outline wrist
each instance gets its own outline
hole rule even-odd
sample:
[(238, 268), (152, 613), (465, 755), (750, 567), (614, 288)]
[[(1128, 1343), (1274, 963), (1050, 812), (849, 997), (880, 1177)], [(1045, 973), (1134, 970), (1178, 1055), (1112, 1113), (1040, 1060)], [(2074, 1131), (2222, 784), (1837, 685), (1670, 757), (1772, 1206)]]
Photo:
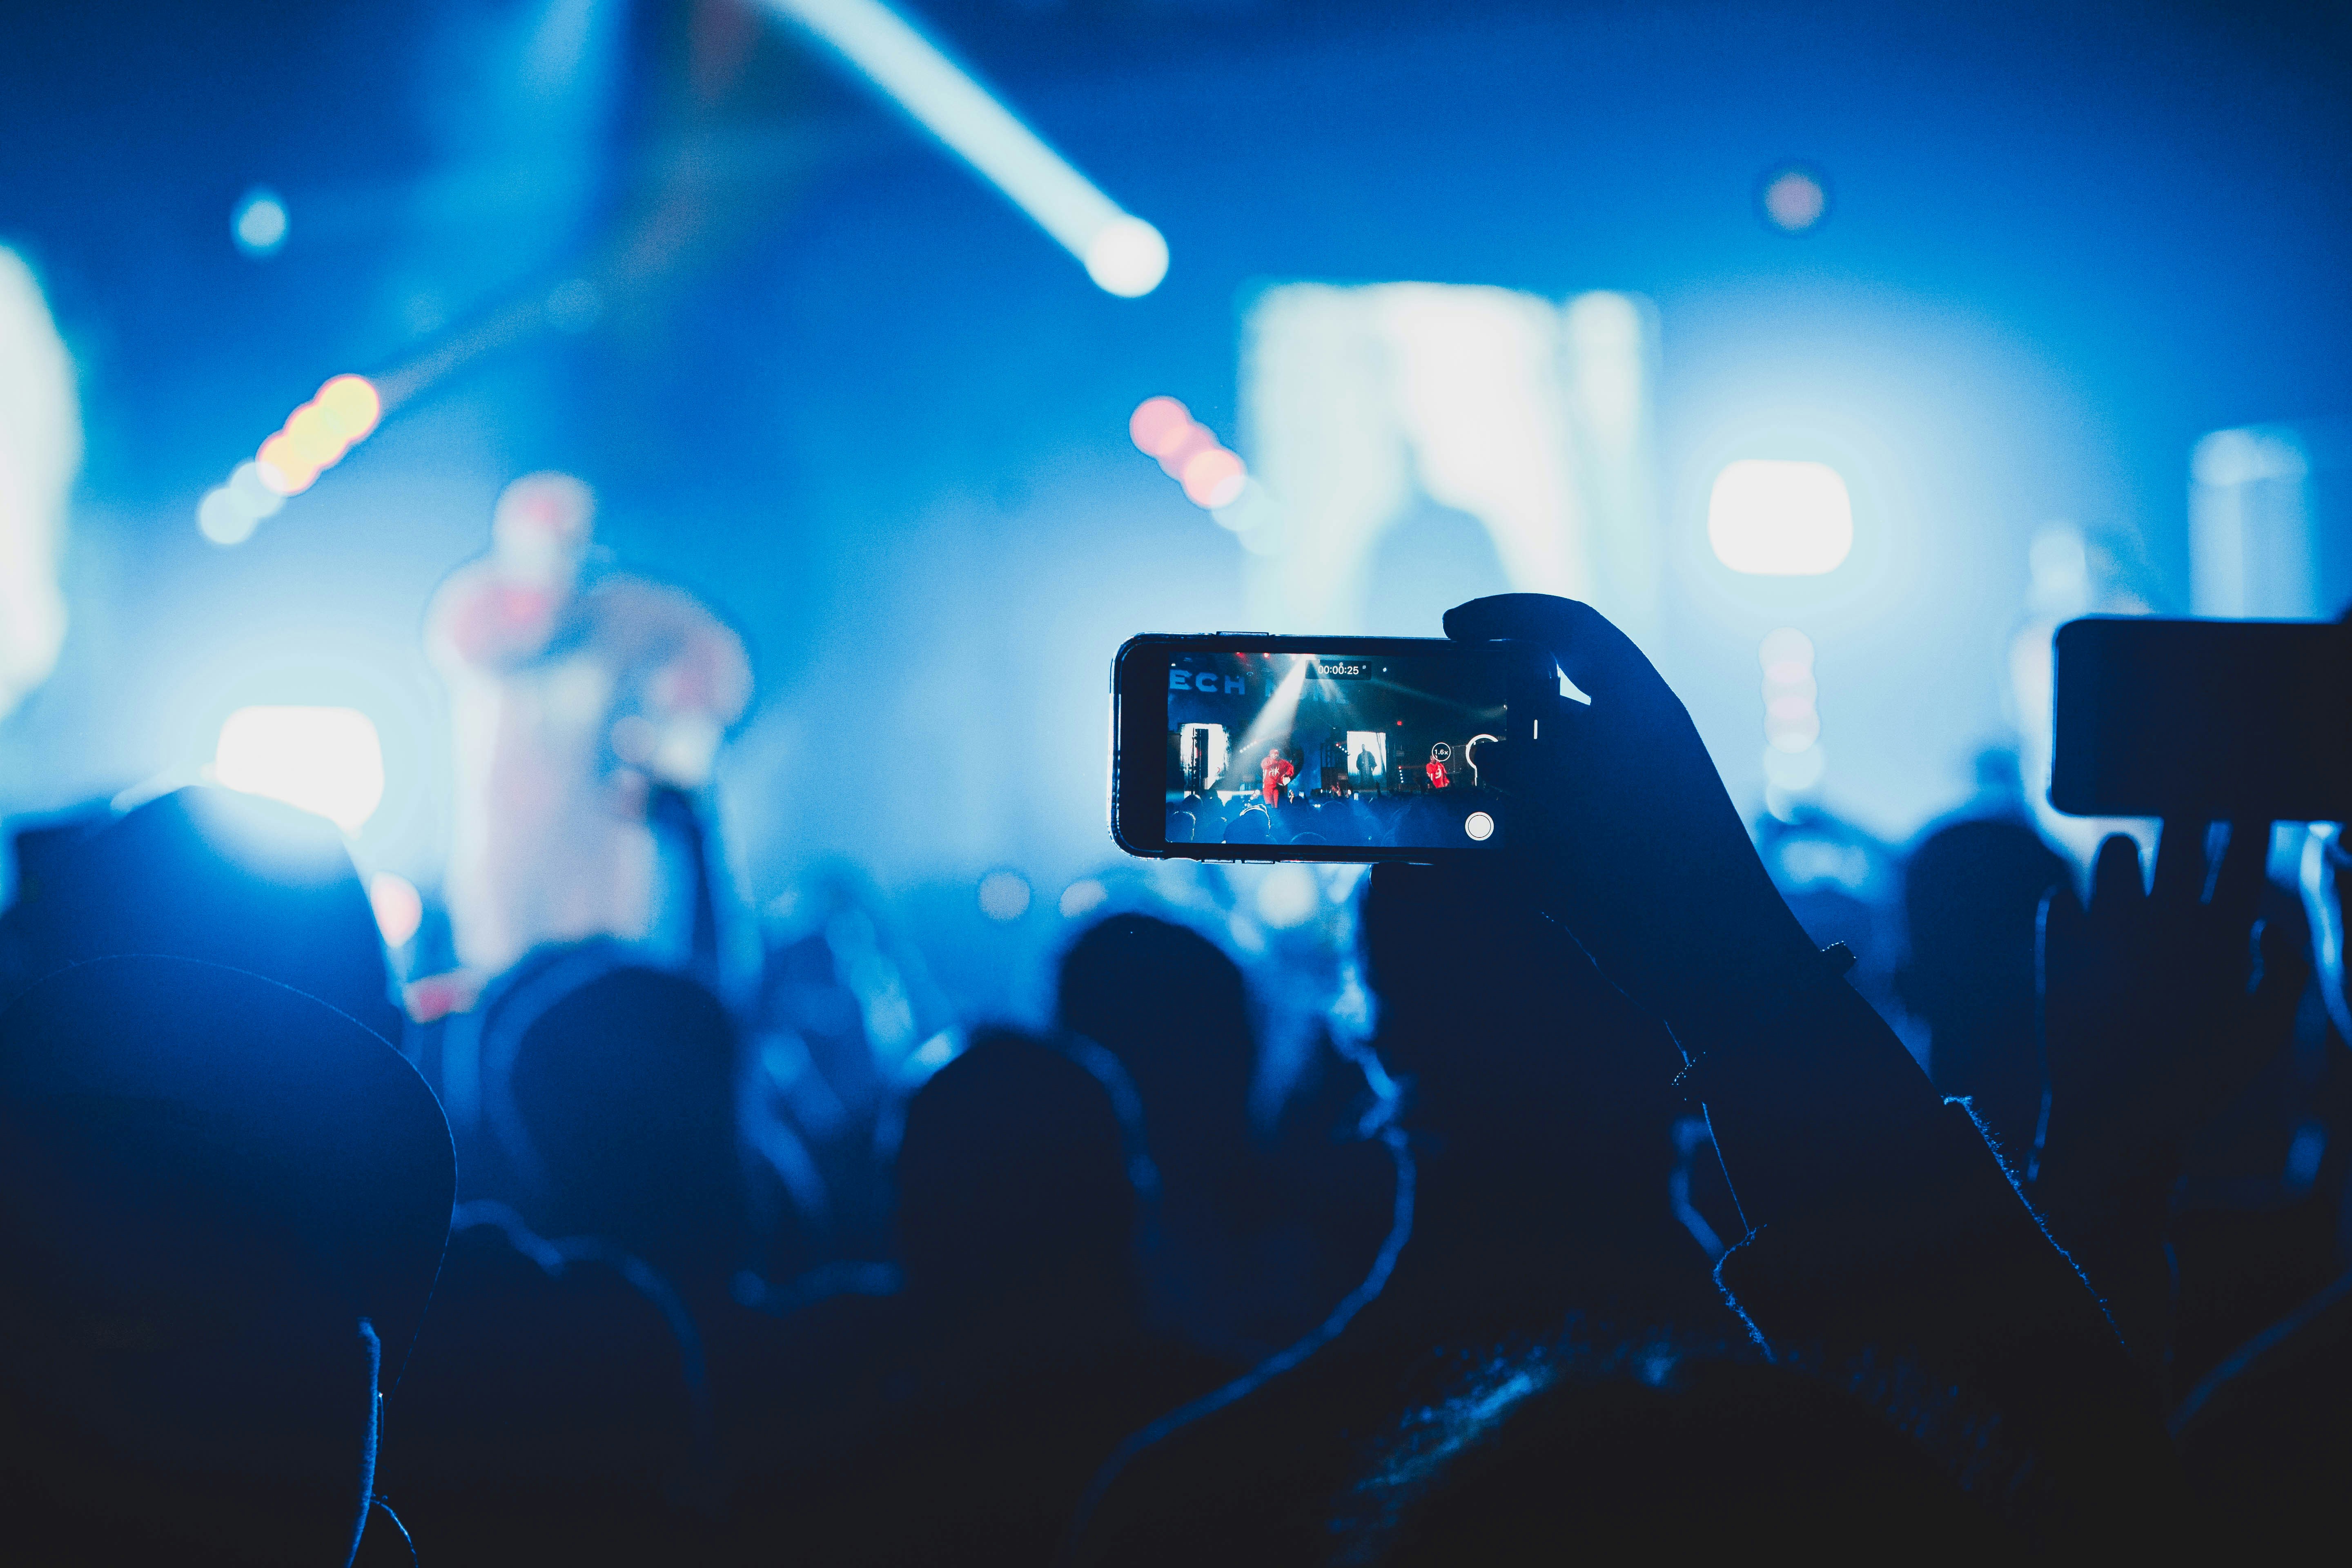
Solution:
[(1744, 947), (1737, 955), (1692, 971), (1689, 981), (1668, 998), (1665, 1020), (1688, 1051), (1711, 1050), (1761, 1032), (1809, 994), (1840, 980), (1854, 963), (1854, 954), (1843, 943), (1819, 949), (1791, 922), (1788, 937)]

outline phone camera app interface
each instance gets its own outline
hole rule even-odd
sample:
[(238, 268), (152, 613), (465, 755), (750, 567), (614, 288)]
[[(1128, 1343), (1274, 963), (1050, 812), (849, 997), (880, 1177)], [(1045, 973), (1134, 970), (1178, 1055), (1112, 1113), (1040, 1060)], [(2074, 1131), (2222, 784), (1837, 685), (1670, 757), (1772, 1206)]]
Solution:
[(1181, 655), (1172, 661), (1169, 679), (1166, 839), (1171, 843), (1453, 849), (1500, 844), (1507, 814), (1479, 776), (1502, 742), (1507, 714), (1489, 670), (1467, 658), (1247, 653)]

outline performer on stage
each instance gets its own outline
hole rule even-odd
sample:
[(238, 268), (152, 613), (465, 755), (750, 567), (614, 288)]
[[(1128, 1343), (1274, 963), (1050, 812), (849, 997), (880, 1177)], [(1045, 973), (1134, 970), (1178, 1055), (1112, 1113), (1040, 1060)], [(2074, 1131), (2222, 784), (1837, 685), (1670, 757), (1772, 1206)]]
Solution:
[(751, 670), (740, 639), (687, 592), (614, 572), (583, 580), (594, 507), (587, 486), (568, 475), (538, 473), (515, 481), (499, 499), (488, 553), (458, 568), (437, 590), (427, 614), (427, 647), (449, 689), (457, 786), (451, 850), (444, 888), (459, 962), (477, 976), (495, 975), (537, 944), (604, 935), (640, 941), (647, 935), (656, 899), (656, 847), (646, 816), (649, 793), (662, 786), (692, 791), (708, 783), (724, 731), (743, 713), (751, 691)]
[(1450, 786), (1451, 782), (1445, 763), (1452, 754), (1450, 745), (1442, 742), (1433, 745), (1431, 758), (1425, 766), (1425, 772), (1433, 790), (1444, 790)]
[(1263, 799), (1268, 806), (1280, 805), (1284, 800), (1286, 787), (1297, 773), (1297, 767), (1284, 756), (1278, 746), (1269, 750), (1261, 764)]
[(1326, 741), (1321, 750), (1320, 786), (1325, 792), (1335, 795), (1346, 795), (1349, 789), (1349, 781), (1346, 747), (1336, 734)]

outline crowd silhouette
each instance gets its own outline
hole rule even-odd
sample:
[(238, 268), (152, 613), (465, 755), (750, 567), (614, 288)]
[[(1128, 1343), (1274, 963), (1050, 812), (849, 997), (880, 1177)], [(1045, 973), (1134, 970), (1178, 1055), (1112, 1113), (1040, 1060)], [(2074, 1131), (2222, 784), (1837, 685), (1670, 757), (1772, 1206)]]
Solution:
[(1897, 859), (1821, 820), (1750, 835), (1679, 700), (1633, 642), (1585, 605), (1515, 594), (1457, 607), (1447, 635), (1540, 643), (1589, 697), (1479, 763), (1520, 824), (1510, 856), (1475, 866), (1377, 865), (1348, 914), (1370, 1026), (1274, 1049), (1283, 955), (1238, 953), (1176, 903), (1111, 902), (1062, 952), (1049, 1029), (946, 1017), (918, 956), (844, 877), (770, 931), (757, 984), (722, 984), (705, 907), (684, 960), (607, 939), (538, 948), (446, 1014), (404, 1016), (362, 885), (331, 827), (206, 787), (16, 834), (16, 899), (0, 927), (0, 1478), (16, 1562), (212, 1563), (1509, 1563), (1785, 1548), (1834, 1560), (2269, 1557), (2329, 1537), (2352, 1438), (2352, 1225), (2342, 968), (2314, 931), (2340, 930), (2332, 844), (2298, 890), (2266, 879), (2272, 824), (2167, 821), (2152, 864), (2113, 837), (2084, 882), (2013, 808), (1941, 821)]

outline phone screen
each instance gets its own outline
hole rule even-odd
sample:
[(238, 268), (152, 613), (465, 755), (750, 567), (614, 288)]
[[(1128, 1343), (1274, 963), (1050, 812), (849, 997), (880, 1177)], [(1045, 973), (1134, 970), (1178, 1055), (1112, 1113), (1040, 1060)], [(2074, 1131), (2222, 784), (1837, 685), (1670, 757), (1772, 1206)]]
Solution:
[(1158, 726), (1157, 845), (1145, 834), (1120, 834), (1122, 844), (1139, 852), (1220, 858), (1381, 858), (1423, 851), (1486, 851), (1507, 843), (1509, 812), (1484, 775), (1511, 734), (1511, 660), (1487, 647), (1392, 639), (1300, 647), (1295, 639), (1255, 638), (1264, 647), (1214, 647), (1203, 639), (1169, 639), (1164, 660), (1122, 658), (1122, 772), (1130, 812), (1147, 800), (1135, 774), (1149, 764), (1132, 752), (1147, 732), (1132, 709), (1148, 704), (1147, 681), (1165, 690)]

